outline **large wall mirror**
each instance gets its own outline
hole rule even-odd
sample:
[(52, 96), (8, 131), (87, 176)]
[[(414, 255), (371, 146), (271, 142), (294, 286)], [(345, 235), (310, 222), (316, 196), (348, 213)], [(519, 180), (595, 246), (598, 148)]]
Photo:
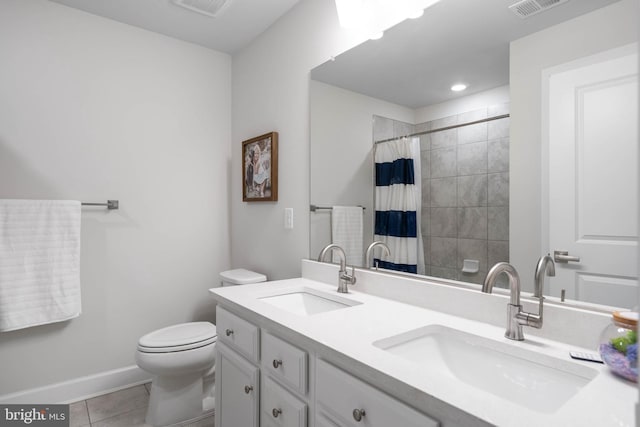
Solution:
[[(313, 69), (310, 84), (311, 161), (310, 170), (310, 257), (315, 257), (332, 239), (332, 206), (361, 206), (363, 214), (363, 249), (377, 239), (376, 210), (399, 210), (383, 206), (381, 199), (397, 199), (381, 186), (380, 165), (389, 161), (390, 152), (409, 152), (415, 166), (411, 180), (416, 200), (404, 204), (416, 213), (416, 243), (408, 258), (417, 260), (416, 272), (442, 280), (479, 284), (495, 262), (508, 261), (519, 270), (524, 291), (533, 292), (535, 264), (540, 256), (560, 250), (572, 261), (556, 262), (556, 277), (547, 279), (544, 294), (589, 304), (631, 308), (637, 304), (638, 178), (638, 26), (635, 0), (571, 0), (527, 16), (518, 16), (508, 8), (516, 0), (441, 0), (419, 19), (406, 21), (387, 31), (382, 39), (368, 41)], [(406, 262), (377, 252), (383, 267)], [(465, 83), (468, 89), (453, 93), (452, 84)], [(348, 263), (362, 265), (357, 255)]]

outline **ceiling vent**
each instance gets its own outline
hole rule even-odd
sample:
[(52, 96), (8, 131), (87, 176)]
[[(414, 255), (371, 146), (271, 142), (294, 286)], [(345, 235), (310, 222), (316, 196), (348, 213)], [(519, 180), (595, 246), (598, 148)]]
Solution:
[(559, 5), (570, 0), (522, 0), (510, 6), (509, 5), (509, 9), (520, 18), (524, 19)]
[(219, 16), (229, 5), (234, 0), (172, 0), (173, 3), (194, 12), (215, 18)]

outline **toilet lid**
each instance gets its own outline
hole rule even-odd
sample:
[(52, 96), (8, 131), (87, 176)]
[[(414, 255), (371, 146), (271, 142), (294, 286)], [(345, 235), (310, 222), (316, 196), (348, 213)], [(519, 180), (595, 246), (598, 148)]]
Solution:
[(222, 280), (231, 284), (240, 284), (238, 285), (251, 284), (264, 282), (268, 279), (265, 275), (248, 270), (244, 269), (235, 269), (221, 272), (220, 276)]
[(201, 347), (215, 342), (217, 337), (215, 325), (208, 322), (192, 322), (174, 325), (154, 331), (141, 337), (138, 343), (138, 347), (141, 351), (150, 352), (164, 352), (181, 351)]

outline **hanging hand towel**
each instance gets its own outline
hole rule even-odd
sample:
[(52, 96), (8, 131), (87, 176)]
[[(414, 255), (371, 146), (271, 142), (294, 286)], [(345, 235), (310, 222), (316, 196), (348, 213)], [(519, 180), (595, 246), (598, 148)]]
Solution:
[[(355, 206), (333, 206), (331, 219), (332, 227), (332, 243), (337, 244), (345, 250), (347, 264), (353, 266), (362, 266), (363, 254), (363, 208)], [(338, 260), (337, 255), (334, 254), (334, 261)]]
[(78, 316), (81, 312), (80, 275), (80, 242), (81, 204), (76, 201), (21, 200), (0, 200), (0, 331), (7, 331), (67, 320)]

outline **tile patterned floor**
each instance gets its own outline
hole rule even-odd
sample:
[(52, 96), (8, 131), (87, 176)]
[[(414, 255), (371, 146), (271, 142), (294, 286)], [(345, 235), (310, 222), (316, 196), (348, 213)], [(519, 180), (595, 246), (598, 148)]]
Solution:
[[(137, 386), (70, 404), (70, 427), (149, 427), (144, 421), (149, 400), (150, 383)], [(176, 427), (214, 427), (213, 415), (191, 423), (177, 424)]]

